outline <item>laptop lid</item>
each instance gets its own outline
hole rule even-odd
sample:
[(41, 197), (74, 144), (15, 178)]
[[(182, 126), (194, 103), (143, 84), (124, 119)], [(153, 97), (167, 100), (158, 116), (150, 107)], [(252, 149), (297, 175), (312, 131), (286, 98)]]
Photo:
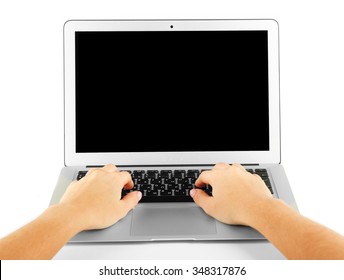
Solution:
[(213, 164), (217, 162), (239, 162), (243, 164), (280, 163), (279, 75), (278, 24), (273, 20), (149, 20), (125, 21), (67, 21), (64, 28), (65, 132), (65, 165), (102, 165), (110, 162), (119, 165), (162, 165)]

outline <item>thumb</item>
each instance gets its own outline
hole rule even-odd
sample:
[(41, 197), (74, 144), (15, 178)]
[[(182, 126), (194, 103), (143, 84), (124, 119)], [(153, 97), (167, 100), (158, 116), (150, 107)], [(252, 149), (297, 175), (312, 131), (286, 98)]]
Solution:
[(203, 209), (208, 215), (213, 216), (213, 214), (215, 207), (214, 202), (214, 198), (205, 193), (203, 190), (199, 189), (192, 189), (190, 192), (191, 197), (194, 199), (195, 203)]
[(121, 208), (120, 206), (121, 211), (121, 215), (122, 217), (126, 216), (128, 212), (136, 206), (142, 197), (142, 193), (138, 191), (133, 191), (124, 196), (120, 201), (120, 204), (122, 204)]

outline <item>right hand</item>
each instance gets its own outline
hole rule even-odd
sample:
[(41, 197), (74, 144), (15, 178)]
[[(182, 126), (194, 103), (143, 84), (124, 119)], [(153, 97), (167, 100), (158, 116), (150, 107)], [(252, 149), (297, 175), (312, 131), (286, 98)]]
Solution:
[(213, 189), (212, 192), (213, 196), (208, 196), (202, 189), (193, 189), (190, 193), (196, 204), (200, 206), (207, 214), (220, 221), (227, 224), (232, 224), (251, 225), (251, 217), (257, 207), (261, 207), (264, 202), (273, 198), (270, 192), (263, 181), (258, 175), (254, 175), (248, 172), (239, 164), (235, 164), (231, 165), (223, 163), (219, 163), (214, 166), (212, 170), (202, 172), (196, 182), (196, 186), (201, 187), (207, 184), (211, 185)]

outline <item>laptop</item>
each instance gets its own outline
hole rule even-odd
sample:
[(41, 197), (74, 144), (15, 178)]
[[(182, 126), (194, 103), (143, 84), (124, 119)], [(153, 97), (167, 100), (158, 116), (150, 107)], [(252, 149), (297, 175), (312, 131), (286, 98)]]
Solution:
[[(112, 163), (120, 169), (131, 173), (136, 187), (144, 194), (137, 207), (116, 224), (106, 229), (80, 232), (70, 242), (107, 242), (201, 240), (245, 240), (264, 239), (262, 235), (250, 227), (226, 225), (208, 216), (192, 200), (189, 193), (202, 170), (211, 169), (217, 162), (240, 163), (250, 172), (260, 175), (273, 195), (298, 209), (281, 162), (280, 133), (279, 65), (278, 23), (273, 20), (152, 20), (74, 21), (64, 23), (64, 85), (65, 165), (62, 169), (50, 204), (57, 203), (70, 183), (83, 177), (90, 168)], [(211, 186), (206, 187), (205, 192), (212, 196)]]

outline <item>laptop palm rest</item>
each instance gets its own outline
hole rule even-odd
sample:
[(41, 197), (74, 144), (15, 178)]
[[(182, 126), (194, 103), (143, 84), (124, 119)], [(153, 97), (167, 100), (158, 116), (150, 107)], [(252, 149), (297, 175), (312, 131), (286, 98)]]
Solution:
[(141, 207), (137, 207), (133, 212), (131, 231), (131, 235), (138, 236), (176, 235), (203, 235), (216, 234), (216, 224), (215, 220), (204, 213), (202, 209), (195, 205), (189, 205), (191, 204), (183, 205), (179, 204), (178, 207), (170, 207), (168, 206), (160, 208), (153, 204), (149, 205), (146, 204)]

